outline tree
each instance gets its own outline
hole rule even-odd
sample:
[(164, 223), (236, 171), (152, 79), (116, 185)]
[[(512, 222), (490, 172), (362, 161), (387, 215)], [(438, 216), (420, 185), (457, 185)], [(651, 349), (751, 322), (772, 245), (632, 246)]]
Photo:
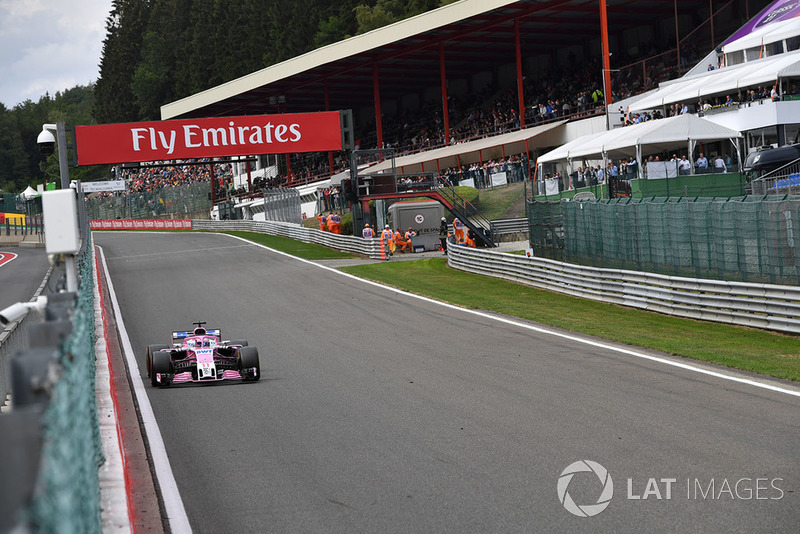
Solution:
[(145, 0), (113, 0), (112, 9), (106, 23), (107, 35), (103, 44), (100, 66), (100, 76), (95, 87), (96, 100), (94, 114), (97, 121), (101, 123), (110, 122), (125, 122), (138, 120), (139, 114), (138, 106), (132, 89), (132, 81), (141, 57), (141, 53), (149, 3)]

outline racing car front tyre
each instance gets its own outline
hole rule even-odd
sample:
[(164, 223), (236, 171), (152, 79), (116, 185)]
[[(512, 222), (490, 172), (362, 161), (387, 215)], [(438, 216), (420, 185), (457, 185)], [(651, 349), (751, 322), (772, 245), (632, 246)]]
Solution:
[[(256, 347), (242, 347), (239, 351), (239, 369), (243, 380), (248, 381), (258, 381), (260, 378), (260, 365), (258, 351)], [(252, 369), (256, 369), (254, 375), (250, 375), (242, 370), (246, 369)]]
[(154, 352), (152, 355), (151, 384), (153, 386), (158, 386), (160, 385), (165, 386), (170, 384), (166, 381), (159, 383), (157, 380), (157, 374), (173, 374), (172, 362), (170, 357), (170, 353), (166, 352)]
[(164, 349), (169, 349), (170, 347), (166, 345), (156, 344), (152, 345), (148, 345), (146, 353), (146, 360), (147, 376), (151, 378), (152, 364), (152, 357), (153, 353), (157, 352)]
[(243, 347), (247, 347), (248, 345), (248, 341), (246, 340), (231, 340), (229, 343), (229, 345), (240, 345)]

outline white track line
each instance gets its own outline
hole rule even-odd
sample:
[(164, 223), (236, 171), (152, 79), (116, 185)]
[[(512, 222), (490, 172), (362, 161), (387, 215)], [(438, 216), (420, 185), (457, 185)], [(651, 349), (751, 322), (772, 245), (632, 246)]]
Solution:
[(131, 380), (136, 401), (139, 408), (148, 442), (157, 481), (164, 504), (170, 531), (177, 534), (191, 533), (191, 527), (169, 461), (164, 442), (141, 378), (132, 346), (122, 318), (120, 306), (114, 289), (102, 247), (97, 246), (101, 255), (106, 281), (114, 312), (121, 344), (128, 366)]
[(358, 277), (345, 272), (256, 243), (247, 240), (241, 237), (228, 234), (216, 233), (216, 235), (222, 235), (248, 242), (270, 251), (369, 285), (387, 290), (430, 303), (495, 321), (544, 334), (611, 351), (717, 378), (748, 385), (800, 398), (800, 390), (792, 389), (765, 382), (724, 373), (677, 361), (650, 355), (637, 351), (563, 333), (482, 312), (461, 307), (408, 292), (379, 283)]

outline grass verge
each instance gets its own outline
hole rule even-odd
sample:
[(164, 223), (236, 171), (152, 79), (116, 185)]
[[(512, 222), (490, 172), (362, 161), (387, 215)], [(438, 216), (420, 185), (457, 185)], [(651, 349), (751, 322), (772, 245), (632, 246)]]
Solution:
[(443, 258), (371, 264), (341, 268), (345, 272), (411, 292), (472, 309), (483, 309), (609, 340), (782, 379), (800, 381), (800, 337), (759, 330), (680, 318), (576, 298), (501, 280), (450, 269)]
[(349, 253), (336, 250), (320, 245), (298, 241), (284, 237), (244, 231), (228, 231), (223, 233), (243, 238), (295, 256), (310, 260), (345, 259), (358, 258), (359, 256)]
[(483, 216), (490, 220), (506, 218), (507, 217), (519, 217), (524, 216), (524, 204), (520, 204), (523, 213), (508, 214), (508, 212), (511, 206), (517, 202), (523, 194), (524, 188), (524, 182), (517, 182), (506, 186), (490, 189), (480, 190), (476, 206), (480, 211)]

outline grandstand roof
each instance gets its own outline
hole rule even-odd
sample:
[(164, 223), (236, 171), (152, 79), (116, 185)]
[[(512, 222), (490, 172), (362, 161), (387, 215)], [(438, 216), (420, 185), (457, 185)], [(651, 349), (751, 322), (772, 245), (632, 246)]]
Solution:
[(599, 158), (605, 153), (612, 157), (635, 156), (637, 146), (645, 146), (657, 150), (673, 150), (685, 148), (690, 140), (702, 141), (726, 140), (741, 137), (740, 133), (692, 114), (686, 114), (664, 119), (650, 121), (627, 127), (615, 129), (599, 134), (583, 136), (568, 143), (539, 157), (537, 163), (545, 163), (570, 159)]
[[(530, 141), (551, 131), (564, 124), (564, 120), (469, 142), (422, 152), (396, 158), (394, 163), (396, 168), (405, 173), (432, 171), (438, 168), (443, 170), (452, 167), (500, 158), (503, 150), (508, 154), (514, 154), (527, 152), (526, 142)], [(391, 169), (392, 161), (386, 161), (369, 168), (365, 173), (370, 174)], [(538, 142), (537, 146), (552, 146), (554, 142)]]
[(739, 90), (761, 84), (773, 84), (778, 78), (800, 77), (800, 51), (794, 51), (736, 65), (705, 72), (695, 76), (689, 76), (664, 84), (631, 104), (629, 108), (633, 111), (653, 109), (676, 103), (694, 104), (707, 97), (731, 94), (735, 98)]
[[(443, 46), (446, 63), (447, 78), (466, 78), (470, 74), (513, 62), (515, 55), (515, 23), (519, 25), (523, 56), (574, 44), (576, 38), (597, 42), (598, 55), (600, 28), (598, 2), (591, 0), (463, 0), (412, 18), (326, 46), (161, 107), (162, 119), (284, 112), (322, 111), (325, 105), (325, 88), (327, 84), (330, 109), (349, 109), (373, 103), (373, 64), (378, 66), (381, 100), (387, 100), (440, 85), (439, 50)], [(607, 0), (609, 19), (616, 28), (638, 26), (674, 17), (674, 2), (649, 0)], [(681, 0), (680, 11), (707, 8), (707, 0)]]

